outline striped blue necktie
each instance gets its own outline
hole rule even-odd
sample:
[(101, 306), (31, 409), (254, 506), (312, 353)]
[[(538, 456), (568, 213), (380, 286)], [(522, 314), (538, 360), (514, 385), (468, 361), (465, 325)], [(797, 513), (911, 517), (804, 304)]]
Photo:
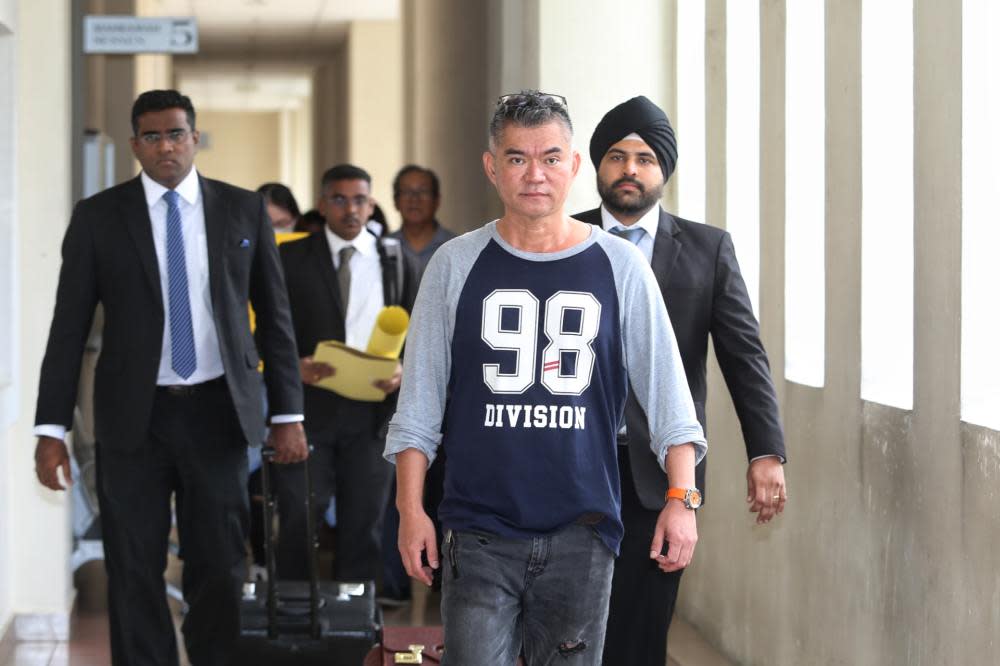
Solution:
[(197, 362), (192, 323), (181, 216), (177, 201), (178, 193), (169, 189), (163, 196), (167, 204), (167, 229), (166, 240), (169, 321), (171, 340), (171, 366), (180, 377), (187, 379), (195, 372)]
[(646, 230), (641, 227), (627, 227), (617, 226), (609, 230), (611, 233), (627, 240), (637, 246)]

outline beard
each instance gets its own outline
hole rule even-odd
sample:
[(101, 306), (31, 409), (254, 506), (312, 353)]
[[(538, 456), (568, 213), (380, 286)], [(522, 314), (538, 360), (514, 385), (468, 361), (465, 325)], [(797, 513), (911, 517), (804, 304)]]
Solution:
[[(623, 177), (609, 184), (605, 182), (598, 175), (597, 182), (597, 188), (600, 196), (606, 208), (613, 214), (631, 215), (644, 213), (652, 208), (661, 198), (665, 183), (647, 189), (642, 183), (633, 178)], [(628, 183), (633, 185), (637, 188), (637, 192), (627, 192), (616, 189), (622, 183)]]

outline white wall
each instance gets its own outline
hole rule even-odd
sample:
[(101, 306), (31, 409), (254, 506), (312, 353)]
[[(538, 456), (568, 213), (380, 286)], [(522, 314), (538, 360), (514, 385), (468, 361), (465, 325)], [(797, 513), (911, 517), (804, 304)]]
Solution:
[[(15, 98), (14, 94), (17, 32), (14, 0), (0, 0), (0, 224), (10, 224), (15, 208), (15, 165), (14, 160), (15, 122)], [(4, 377), (0, 375), (0, 470), (10, 470), (11, 423), (17, 408), (16, 391), (12, 381), (17, 357), (14, 338), (16, 319), (14, 315), (15, 283), (16, 272), (13, 263), (5, 255), (0, 263), (0, 363)], [(11, 495), (6, 483), (0, 485), (0, 639), (4, 635), (11, 615), (12, 599), (11, 588), (12, 582)], [(9, 251), (14, 248), (10, 242), (3, 246)]]
[(235, 112), (201, 110), (198, 114), (197, 124), (200, 131), (210, 138), (208, 145), (199, 149), (195, 162), (200, 173), (207, 177), (222, 180), (246, 189), (254, 190), (263, 183), (277, 181), (281, 178), (280, 159), (280, 125), (278, 112)]
[(312, 103), (311, 99), (303, 102), (296, 108), (282, 111), (280, 115), (280, 182), (287, 184), (294, 194), (302, 212), (308, 210), (315, 199), (313, 177)]
[(400, 20), (387, 21), (357, 21), (352, 23), (347, 47), (348, 71), (348, 156), (352, 163), (363, 168), (371, 174), (373, 194), (381, 207), (388, 215), (393, 211), (391, 182), (396, 172), (403, 163), (403, 129), (402, 30)]
[[(38, 373), (52, 310), (59, 263), (59, 245), (70, 211), (70, 4), (56, 0), (21, 0), (18, 4), (19, 25), (15, 36), (17, 82), (15, 98), (16, 129), (20, 142), (12, 160), (17, 176), (15, 248), (19, 267), (18, 310), (0, 316), (12, 316), (18, 327), (20, 343), (16, 352), (21, 364), (15, 380), (19, 395), (18, 410), (12, 425), (0, 433), (0, 457), (5, 457), (0, 466), (0, 485), (5, 493), (0, 510), (0, 546), (5, 546), (0, 564), (0, 626), (12, 612), (20, 616), (41, 615), (42, 624), (18, 623), (18, 630), (39, 629), (38, 637), (64, 635), (73, 593), (68, 565), (70, 546), (67, 496), (43, 489), (34, 478), (32, 426)], [(0, 4), (0, 12), (9, 11), (12, 3)]]
[(168, 89), (174, 87), (173, 59), (172, 55), (158, 54), (139, 54), (134, 57), (134, 90), (143, 91), (155, 89)]

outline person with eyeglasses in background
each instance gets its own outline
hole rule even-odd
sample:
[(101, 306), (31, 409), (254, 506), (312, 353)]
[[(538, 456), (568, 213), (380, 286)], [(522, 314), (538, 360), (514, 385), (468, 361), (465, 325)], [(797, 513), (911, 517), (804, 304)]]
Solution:
[[(388, 236), (398, 240), (416, 270), (418, 284), (431, 257), (437, 249), (457, 235), (440, 224), (436, 217), (441, 198), (439, 177), (431, 169), (412, 164), (400, 168), (393, 181), (393, 198), (396, 209), (401, 213), (402, 227)], [(391, 488), (384, 528), (384, 562), (382, 603), (389, 606), (404, 604), (410, 599), (410, 579), (402, 565), (397, 546), (399, 515), (395, 505), (395, 489)], [(444, 458), (443, 451), (427, 474), (426, 504), (429, 515), (437, 521), (436, 509), (441, 500), (443, 488)]]
[(264, 197), (268, 215), (275, 233), (289, 233), (295, 231), (301, 216), (299, 207), (293, 194), (288, 187), (280, 183), (265, 183), (256, 189)]
[(411, 164), (403, 167), (396, 175), (393, 181), (393, 201), (402, 218), (401, 228), (389, 235), (400, 241), (404, 251), (414, 261), (419, 278), (423, 273), (433, 253), (443, 244), (457, 235), (441, 225), (436, 217), (441, 201), (440, 182), (436, 173), (428, 168)]
[[(385, 453), (396, 464), (400, 552), (408, 573), (429, 586), (433, 569), (443, 568), (442, 610), (446, 664), (512, 664), (522, 652), (527, 665), (569, 662), (595, 665), (601, 662), (613, 565), (622, 535), (616, 440), (627, 392), (632, 390), (647, 413), (653, 435), (649, 446), (673, 486), (693, 488), (696, 464), (706, 449), (670, 324), (652, 272), (632, 244), (567, 216), (565, 201), (580, 164), (564, 97), (526, 90), (498, 99), (489, 127), (489, 146), (481, 161), (504, 206), (503, 217), (443, 245), (428, 263), (412, 316), (398, 409), (390, 424)], [(650, 538), (648, 557), (669, 572), (689, 565), (698, 533), (693, 510), (671, 501)], [(440, 555), (434, 525), (423, 509), (424, 477), (440, 446), (448, 452), (444, 497), (438, 511), (445, 538)]]
[[(280, 245), (297, 345), (300, 352), (300, 377), (303, 385), (307, 435), (312, 451), (309, 463), (317, 525), (334, 496), (336, 511), (336, 547), (332, 577), (343, 582), (377, 579), (381, 568), (381, 533), (392, 469), (382, 458), (386, 423), (393, 412), (402, 368), (391, 378), (375, 384), (386, 396), (378, 403), (353, 400), (315, 385), (321, 380), (335, 373), (338, 369), (312, 359), (318, 342), (336, 339), (356, 349), (365, 350), (382, 307), (396, 304), (410, 311), (417, 286), (412, 268), (395, 239), (378, 238), (366, 225), (372, 214), (371, 176), (362, 167), (344, 163), (328, 169), (321, 178), (319, 208), (327, 223), (324, 231)], [(274, 484), (278, 502), (279, 534), (277, 546), (277, 576), (283, 580), (306, 580), (309, 572), (306, 533), (305, 488), (301, 466), (293, 465), (276, 469)]]
[[(295, 343), (281, 265), (262, 196), (200, 175), (193, 164), (199, 141), (192, 101), (173, 89), (143, 92), (133, 104), (131, 147), (143, 170), (139, 176), (77, 203), (66, 233), (54, 314), (41, 372), (36, 419), (36, 473), (43, 486), (60, 491), (69, 479), (69, 460), (64, 438), (72, 423), (81, 356), (96, 304), (104, 304), (103, 346), (95, 377), (95, 417), (99, 500), (108, 588), (112, 664), (177, 666), (179, 655), (163, 577), (167, 556), (173, 496), (184, 565), (182, 589), (188, 610), (181, 629), (190, 663), (224, 666), (239, 630), (239, 603), (245, 575), (244, 526), (247, 520), (247, 444), (259, 446), (264, 425), (257, 365), (262, 357), (270, 411), (270, 443), (280, 464), (302, 461), (309, 455), (302, 427), (302, 394)], [(247, 315), (248, 300), (258, 313), (258, 345), (251, 334)]]

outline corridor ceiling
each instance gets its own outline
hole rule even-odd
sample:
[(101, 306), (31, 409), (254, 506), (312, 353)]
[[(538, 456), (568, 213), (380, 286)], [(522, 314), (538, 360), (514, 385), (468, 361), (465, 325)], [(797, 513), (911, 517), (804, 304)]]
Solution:
[(316, 62), (328, 59), (342, 44), (352, 20), (399, 20), (401, 11), (400, 0), (137, 0), (137, 13), (144, 16), (194, 16), (199, 27), (199, 55), (174, 58), (178, 86), (199, 100), (199, 108), (223, 111), (275, 111), (299, 108), (310, 101), (312, 93), (312, 70)]
[(349, 22), (357, 20), (390, 20), (400, 18), (400, 0), (145, 0), (141, 5), (143, 16), (195, 16), (198, 23), (200, 44), (203, 51), (213, 52), (228, 51), (256, 55), (272, 51), (324, 51), (338, 46), (344, 38)]

